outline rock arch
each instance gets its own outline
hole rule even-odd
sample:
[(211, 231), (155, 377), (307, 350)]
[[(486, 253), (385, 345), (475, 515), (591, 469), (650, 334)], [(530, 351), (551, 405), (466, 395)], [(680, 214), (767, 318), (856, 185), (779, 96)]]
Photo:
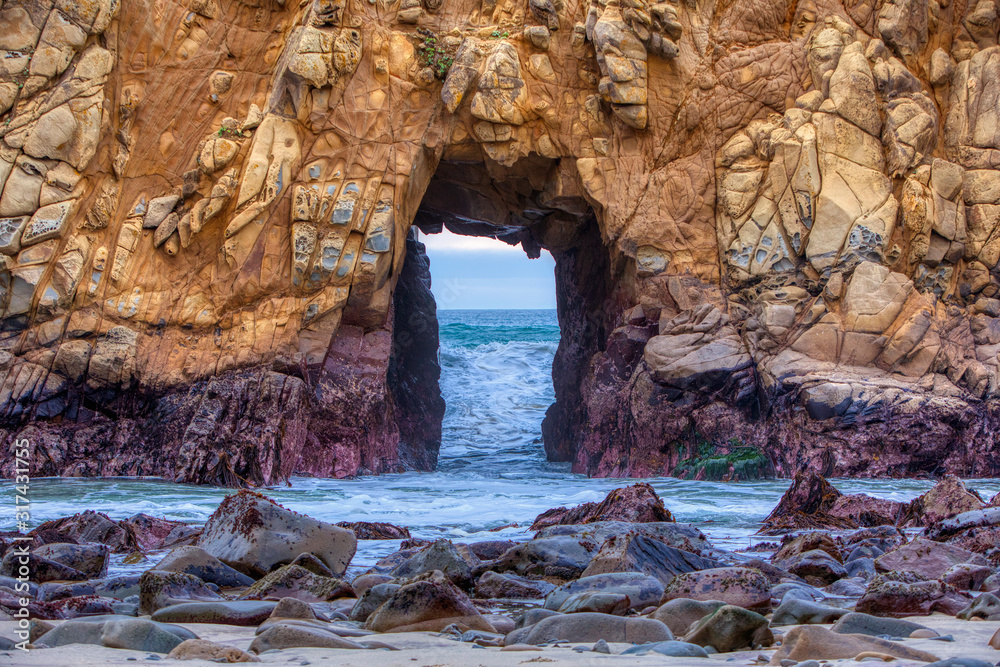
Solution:
[(274, 482), (297, 471), (336, 476), (431, 465), (437, 405), (399, 389), (434, 376), (419, 360), (431, 334), (402, 343), (398, 321), (420, 310), (421, 257), (407, 240), (410, 226), (449, 223), (554, 251), (564, 336), (556, 362), (558, 400), (544, 426), (548, 455), (596, 475), (745, 473), (747, 451), (785, 475), (805, 465), (844, 475), (997, 474), (998, 230), (997, 22), (995, 2), (747, 3), (547, 0), (347, 0), (154, 3), (149, 0), (7, 0), (0, 10), (4, 70), (0, 75), (0, 281), (2, 301), (0, 420), (7, 441), (26, 436), (38, 445), (35, 474), (158, 474), (184, 481), (229, 484)]

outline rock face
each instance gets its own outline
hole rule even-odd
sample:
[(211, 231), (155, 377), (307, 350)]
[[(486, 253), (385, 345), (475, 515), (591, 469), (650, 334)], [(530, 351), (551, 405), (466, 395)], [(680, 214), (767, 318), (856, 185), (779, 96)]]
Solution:
[[(176, 481), (240, 486), (277, 483), (295, 473), (335, 477), (434, 467), (440, 436), (436, 315), (428, 290), (429, 267), (413, 229), (491, 236), (554, 255), (562, 339), (553, 367), (556, 398), (543, 427), (546, 455), (588, 475), (739, 479), (811, 469), (831, 476), (1000, 475), (1000, 407), (1000, 124), (996, 110), (998, 26), (992, 3), (685, 3), (440, 2), (267, 4), (248, 12), (209, 1), (163, 7), (151, 0), (55, 3), (21, 0), (0, 11), (0, 371), (0, 438), (33, 443), (32, 475), (159, 475)], [(7, 456), (0, 471), (11, 476), (16, 461)]]

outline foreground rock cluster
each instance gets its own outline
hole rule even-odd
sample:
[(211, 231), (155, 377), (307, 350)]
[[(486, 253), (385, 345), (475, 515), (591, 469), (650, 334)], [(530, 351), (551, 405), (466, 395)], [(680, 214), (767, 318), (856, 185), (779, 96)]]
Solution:
[[(81, 644), (221, 662), (248, 662), (299, 649), (394, 651), (410, 647), (407, 633), (501, 652), (550, 651), (556, 656), (575, 651), (697, 659), (731, 653), (735, 659), (781, 665), (794, 661), (878, 658), (935, 664), (940, 656), (1000, 650), (1000, 541), (1000, 516), (993, 507), (965, 508), (972, 494), (958, 480), (945, 480), (917, 501), (940, 514), (923, 514), (924, 530), (910, 539), (892, 523), (846, 531), (811, 530), (786, 533), (769, 557), (719, 550), (696, 528), (658, 516), (667, 510), (646, 484), (614, 491), (601, 503), (543, 513), (547, 525), (525, 542), (495, 541), (464, 543), (410, 539), (365, 572), (345, 575), (358, 543), (354, 531), (291, 512), (256, 493), (244, 491), (225, 499), (200, 534), (181, 547), (158, 543), (159, 561), (141, 575), (107, 578), (109, 545), (78, 527), (91, 519), (82, 514), (35, 533), (30, 566), (32, 570), (30, 643), (40, 652)], [(955, 626), (977, 620), (998, 631), (989, 645), (969, 646), (939, 632), (943, 618)], [(0, 565), (0, 609), (9, 614), (17, 609), (10, 549)], [(210, 626), (240, 639), (219, 643), (197, 636)], [(791, 501), (797, 491), (794, 486), (782, 501)]]
[(543, 426), (546, 455), (589, 475), (744, 479), (809, 469), (835, 476), (1000, 475), (1000, 355), (1000, 123), (997, 112), (998, 11), (994, 0), (935, 0), (686, 2), (662, 1), (439, 0), (269, 2), (246, 7), (212, 0), (6, 0), (0, 7), (0, 440), (33, 442), (32, 475), (144, 475), (233, 487), (275, 484), (296, 473), (333, 477), (435, 467), (444, 408), (438, 385), (437, 322), (427, 259), (412, 230), (491, 236), (555, 258), (562, 341), (553, 367), (556, 398)]

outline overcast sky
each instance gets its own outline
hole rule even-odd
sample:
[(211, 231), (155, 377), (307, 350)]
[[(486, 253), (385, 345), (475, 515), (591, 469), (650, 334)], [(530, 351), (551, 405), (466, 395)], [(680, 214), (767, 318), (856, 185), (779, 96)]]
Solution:
[(454, 235), (446, 230), (440, 234), (420, 235), (421, 242), (425, 243), (430, 261), (432, 288), (439, 309), (555, 309), (554, 261), (549, 253), (543, 250), (540, 259), (529, 259), (520, 246), (511, 246), (495, 239)]

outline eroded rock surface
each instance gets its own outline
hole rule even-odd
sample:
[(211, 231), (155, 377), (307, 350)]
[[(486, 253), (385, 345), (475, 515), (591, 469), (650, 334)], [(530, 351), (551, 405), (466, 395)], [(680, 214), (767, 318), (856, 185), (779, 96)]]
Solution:
[(997, 15), (994, 3), (708, 3), (533, 0), (267, 3), (249, 9), (220, 2), (159, 5), (150, 0), (68, 2), (9, 0), (0, 12), (0, 423), (5, 443), (30, 440), (32, 475), (160, 475), (177, 481), (235, 486), (277, 483), (297, 472), (327, 477), (434, 467), (440, 440), (436, 321), (426, 261), (412, 228), (496, 237), (554, 255), (563, 338), (554, 364), (556, 399), (543, 427), (547, 455), (589, 475), (740, 479), (812, 469), (830, 475), (1000, 474), (995, 431), (1000, 420), (1000, 134)]

